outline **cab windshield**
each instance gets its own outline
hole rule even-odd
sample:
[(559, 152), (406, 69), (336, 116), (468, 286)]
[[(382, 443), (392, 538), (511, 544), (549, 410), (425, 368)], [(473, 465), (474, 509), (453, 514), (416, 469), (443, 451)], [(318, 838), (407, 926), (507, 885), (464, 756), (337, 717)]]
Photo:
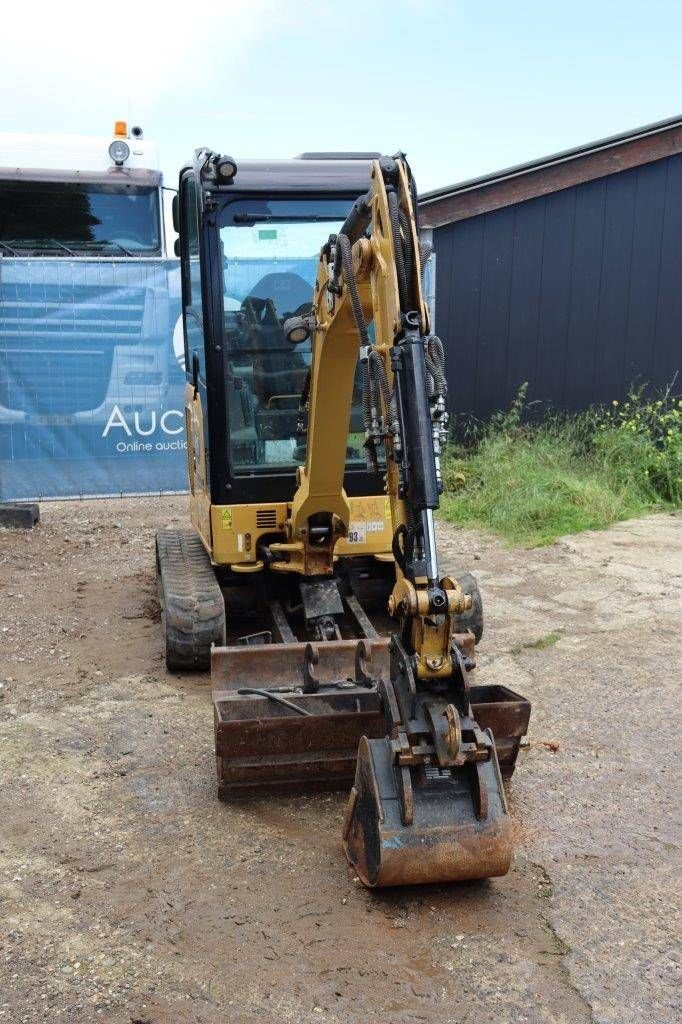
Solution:
[[(293, 347), (284, 338), (283, 323), (289, 316), (310, 311), (320, 249), (331, 233), (338, 232), (354, 200), (316, 199), (245, 200), (229, 204), (223, 215), (223, 225), (220, 230), (224, 278), (224, 314), (227, 349), (227, 382), (230, 443), (234, 471), (239, 474), (290, 469), (306, 460), (305, 417), (298, 411), (311, 360), (310, 341)], [(364, 468), (360, 372), (356, 374), (348, 444), (348, 467)]]
[(0, 182), (0, 251), (5, 255), (45, 254), (63, 257), (90, 253), (123, 256), (156, 254), (161, 251), (158, 189), (152, 186), (11, 180)]

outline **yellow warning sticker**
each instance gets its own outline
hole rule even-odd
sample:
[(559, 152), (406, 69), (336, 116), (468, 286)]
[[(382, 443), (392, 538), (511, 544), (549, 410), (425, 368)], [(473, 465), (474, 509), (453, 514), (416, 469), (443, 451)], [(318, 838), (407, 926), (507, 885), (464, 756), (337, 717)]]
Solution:
[(230, 530), (232, 527), (232, 512), (231, 508), (223, 508), (221, 515), (221, 526), (223, 530)]

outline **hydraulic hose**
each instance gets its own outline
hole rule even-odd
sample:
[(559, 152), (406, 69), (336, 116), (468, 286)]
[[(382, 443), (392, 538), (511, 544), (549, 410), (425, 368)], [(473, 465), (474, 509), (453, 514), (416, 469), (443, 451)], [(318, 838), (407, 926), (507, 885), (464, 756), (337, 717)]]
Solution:
[(419, 251), (420, 263), (422, 278), (424, 277), (426, 265), (433, 251), (432, 243), (419, 240)]
[(362, 400), (363, 420), (365, 431), (370, 432), (372, 427), (371, 418), (371, 398), (372, 400), (369, 364), (369, 359), (363, 359), (361, 364), (362, 382)]
[(399, 221), (402, 232), (402, 244), (406, 276), (406, 286), (411, 308), (413, 305), (411, 293), (413, 277), (415, 266), (415, 258), (412, 234), (407, 216), (403, 210), (399, 208)]
[(436, 391), (444, 397), (447, 393), (447, 382), (445, 372), (445, 362), (443, 345), (440, 339), (435, 335), (430, 335), (425, 339), (426, 345), (426, 364), (429, 372), (433, 378)]
[(387, 196), (393, 243), (401, 310), (407, 313), (409, 306), (406, 269), (402, 243), (398, 201), (395, 191), (388, 191)]
[(436, 348), (431, 346), (431, 341), (437, 341), (440, 345), (440, 340), (433, 335), (429, 338), (425, 338), (426, 346), (426, 350), (424, 358), (429, 376), (431, 382), (433, 386), (433, 393), (431, 397), (436, 394), (440, 394), (444, 397), (447, 393), (447, 383), (445, 376), (444, 360), (442, 356), (442, 345), (439, 354)]
[(393, 397), (389, 384), (385, 366), (381, 358), (375, 349), (371, 349), (369, 354), (370, 366), (370, 370), (374, 375), (382, 394), (383, 399), (387, 414), (390, 415), (390, 409)]
[(368, 358), (364, 358), (361, 363), (362, 383), (362, 405), (363, 421), (366, 438), (365, 446), (366, 450), (367, 467), (372, 472), (376, 472), (378, 468), (378, 461), (376, 451), (373, 426), (372, 407), (376, 407), (373, 396), (372, 377)]
[(360, 336), (362, 346), (369, 346), (369, 338), (355, 279), (353, 271), (351, 244), (347, 234), (338, 234), (337, 241), (341, 255), (343, 274), (349, 289), (352, 311)]

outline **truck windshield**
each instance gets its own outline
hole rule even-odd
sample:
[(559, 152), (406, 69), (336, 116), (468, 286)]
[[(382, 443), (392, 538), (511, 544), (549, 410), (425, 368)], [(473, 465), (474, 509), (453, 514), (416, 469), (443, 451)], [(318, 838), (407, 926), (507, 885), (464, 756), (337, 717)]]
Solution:
[(61, 256), (90, 253), (105, 253), (113, 255), (130, 255), (159, 253), (161, 249), (158, 189), (153, 186), (23, 181), (0, 181), (0, 245), (4, 254), (14, 251), (23, 255), (33, 253)]
[[(245, 200), (229, 204), (223, 214), (220, 233), (223, 252), (225, 331), (228, 351), (227, 380), (230, 441), (234, 470), (243, 474), (269, 468), (286, 469), (305, 461), (305, 419), (298, 410), (311, 360), (310, 341), (293, 347), (284, 339), (283, 324), (286, 317), (310, 311), (320, 249), (331, 234), (339, 230), (354, 200), (318, 199)], [(364, 467), (360, 372), (355, 381), (347, 454), (349, 468)]]

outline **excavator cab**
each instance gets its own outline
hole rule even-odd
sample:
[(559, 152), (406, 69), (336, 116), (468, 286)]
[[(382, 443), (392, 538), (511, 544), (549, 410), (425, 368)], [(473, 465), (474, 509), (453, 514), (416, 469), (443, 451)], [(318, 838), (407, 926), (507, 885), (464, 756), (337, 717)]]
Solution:
[[(296, 468), (305, 458), (306, 436), (304, 410), (299, 409), (310, 364), (310, 344), (291, 346), (282, 327), (288, 317), (310, 311), (320, 246), (343, 222), (369, 169), (368, 160), (296, 160), (273, 163), (241, 163), (232, 182), (211, 175), (210, 155), (204, 153), (200, 164), (185, 168), (180, 176), (179, 221), (187, 366), (191, 390), (187, 404), (195, 430), (202, 430), (206, 460), (206, 492), (192, 491), (192, 518), (216, 564), (242, 572), (262, 562), (264, 528), (258, 523), (272, 520), (272, 506), (290, 501), (296, 486)], [(361, 445), (351, 443), (346, 486), (351, 495), (364, 496), (381, 493), (381, 483), (367, 474)], [(236, 531), (225, 527), (234, 507), (253, 508), (253, 528)], [(353, 404), (360, 409), (359, 376)], [(388, 530), (383, 549), (390, 551)]]
[(180, 241), (187, 378), (185, 408), (192, 529), (161, 531), (157, 537), (157, 569), (169, 670), (178, 672), (211, 666), (219, 794), (223, 799), (351, 786), (342, 838), (348, 859), (369, 886), (488, 877), (509, 870), (511, 835), (502, 778), (511, 774), (530, 713), (529, 703), (506, 687), (474, 685), (475, 649), (483, 628), (480, 593), (470, 574), (439, 575), (433, 518), (441, 488), (440, 451), (448, 430), (443, 349), (431, 330), (420, 278), (427, 253), (419, 243), (415, 185), (405, 159), (347, 154), (243, 164), (202, 149), (182, 172), (175, 212)]

